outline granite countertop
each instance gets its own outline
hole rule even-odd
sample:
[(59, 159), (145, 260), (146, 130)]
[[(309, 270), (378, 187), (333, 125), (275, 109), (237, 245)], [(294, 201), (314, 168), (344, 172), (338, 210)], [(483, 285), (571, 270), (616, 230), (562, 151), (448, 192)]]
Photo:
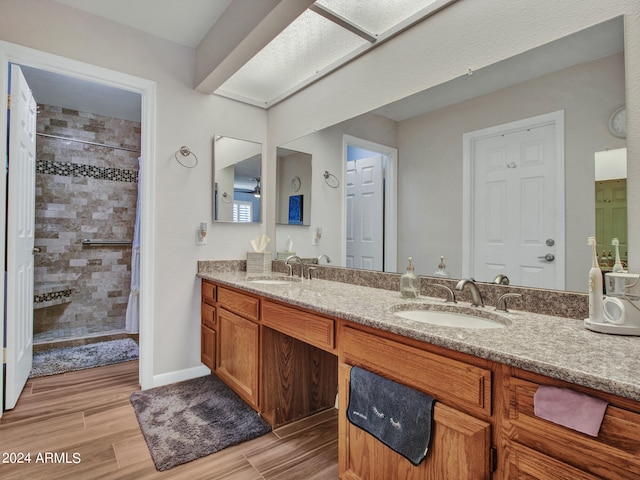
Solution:
[[(268, 277), (238, 272), (200, 272), (200, 277), (321, 313), (490, 360), (635, 400), (640, 400), (640, 337), (623, 336), (602, 334), (585, 329), (583, 321), (511, 310), (507, 313), (500, 313), (501, 319), (509, 324), (504, 328), (486, 329), (455, 328), (422, 323), (395, 316), (392, 311), (413, 305), (420, 307), (436, 305), (443, 309), (444, 298), (421, 297), (415, 300), (404, 300), (398, 292), (317, 279), (301, 281), (297, 278), (286, 285), (271, 285), (251, 282), (260, 278), (287, 279), (284, 275), (274, 273)], [(485, 316), (495, 314), (493, 306), (480, 309)], [(470, 307), (468, 303), (458, 302), (457, 307)]]

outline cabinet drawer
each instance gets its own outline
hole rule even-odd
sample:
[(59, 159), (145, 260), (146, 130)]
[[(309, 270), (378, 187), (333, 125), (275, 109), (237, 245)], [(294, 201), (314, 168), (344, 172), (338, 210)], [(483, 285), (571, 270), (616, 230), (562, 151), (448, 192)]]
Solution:
[(222, 287), (218, 287), (218, 304), (228, 310), (252, 320), (258, 321), (259, 317), (259, 299), (255, 297)]
[(328, 318), (286, 306), (266, 301), (264, 301), (263, 306), (262, 324), (266, 326), (292, 337), (327, 351), (335, 351), (335, 323), (333, 319)]
[(202, 284), (202, 296), (203, 302), (210, 302), (212, 303), (216, 301), (216, 285), (213, 284), (203, 279)]
[(607, 407), (604, 419), (597, 437), (592, 437), (573, 430), (536, 417), (534, 413), (534, 396), (539, 384), (516, 378), (510, 378), (510, 405), (511, 439), (529, 446), (550, 456), (577, 467), (601, 478), (611, 479), (640, 478), (640, 415), (611, 405)]
[(201, 308), (201, 312), (202, 324), (206, 326), (211, 329), (216, 330), (216, 309), (215, 307), (205, 303), (202, 303)]
[(558, 480), (598, 480), (598, 477), (589, 474), (557, 460), (518, 444), (514, 443), (510, 448), (510, 473), (509, 477), (512, 479), (545, 480), (553, 479)]
[(442, 403), (473, 413), (491, 415), (491, 371), (428, 352), (397, 342), (344, 326), (340, 332), (340, 355), (343, 362), (360, 366), (403, 384), (412, 386), (432, 396)]

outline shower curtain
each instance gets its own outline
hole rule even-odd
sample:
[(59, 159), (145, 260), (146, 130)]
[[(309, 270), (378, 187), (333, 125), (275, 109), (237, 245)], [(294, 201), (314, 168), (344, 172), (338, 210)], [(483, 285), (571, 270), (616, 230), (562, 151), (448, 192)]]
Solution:
[(129, 299), (126, 312), (125, 328), (127, 333), (139, 333), (139, 299), (140, 277), (140, 211), (141, 191), (140, 186), (141, 182), (142, 162), (142, 157), (139, 157), (138, 182), (136, 214), (132, 247), (131, 274), (131, 283)]

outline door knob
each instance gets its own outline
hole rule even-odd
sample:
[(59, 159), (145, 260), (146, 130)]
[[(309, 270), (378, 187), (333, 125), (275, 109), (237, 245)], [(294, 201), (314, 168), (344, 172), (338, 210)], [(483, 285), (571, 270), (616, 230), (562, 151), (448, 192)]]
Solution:
[(540, 256), (537, 258), (542, 259), (548, 262), (551, 262), (555, 260), (555, 256), (553, 254), (549, 253), (544, 256)]

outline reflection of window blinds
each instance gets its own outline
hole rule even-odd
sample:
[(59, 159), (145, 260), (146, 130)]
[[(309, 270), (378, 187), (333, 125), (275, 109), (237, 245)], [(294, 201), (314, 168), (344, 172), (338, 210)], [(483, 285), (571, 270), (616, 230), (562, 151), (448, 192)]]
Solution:
[(250, 202), (235, 201), (233, 207), (233, 222), (252, 222), (252, 203)]

